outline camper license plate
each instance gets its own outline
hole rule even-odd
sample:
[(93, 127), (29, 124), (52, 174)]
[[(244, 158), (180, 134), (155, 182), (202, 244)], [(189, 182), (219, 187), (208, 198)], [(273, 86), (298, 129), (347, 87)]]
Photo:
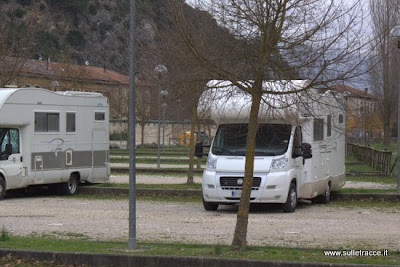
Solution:
[(239, 190), (241, 191), (232, 191), (231, 194), (232, 192), (232, 197), (240, 197), (241, 196), (241, 192), (243, 191)]

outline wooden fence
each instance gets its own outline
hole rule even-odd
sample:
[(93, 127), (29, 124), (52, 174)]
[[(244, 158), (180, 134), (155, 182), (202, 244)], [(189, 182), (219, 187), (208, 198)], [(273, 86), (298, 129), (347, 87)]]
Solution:
[(392, 168), (392, 152), (373, 149), (369, 147), (348, 143), (347, 146), (347, 155), (354, 156), (354, 157), (379, 171), (386, 174), (391, 174)]

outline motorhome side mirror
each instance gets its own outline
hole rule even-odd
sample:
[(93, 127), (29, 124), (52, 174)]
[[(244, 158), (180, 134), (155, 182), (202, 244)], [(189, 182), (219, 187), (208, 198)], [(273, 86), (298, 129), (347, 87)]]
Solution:
[(204, 143), (200, 142), (196, 144), (195, 147), (195, 156), (199, 158), (202, 158), (203, 156), (203, 144)]
[(12, 144), (6, 144), (5, 148), (5, 152), (7, 155), (11, 155), (12, 153)]
[(307, 159), (312, 158), (312, 153), (311, 144), (307, 143), (303, 143), (302, 145), (303, 155), (302, 155), (304, 159)]

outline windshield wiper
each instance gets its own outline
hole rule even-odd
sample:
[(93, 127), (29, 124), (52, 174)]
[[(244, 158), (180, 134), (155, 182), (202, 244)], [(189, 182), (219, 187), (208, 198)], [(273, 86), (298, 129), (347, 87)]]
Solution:
[(257, 152), (256, 150), (255, 155), (256, 156), (275, 156), (283, 154), (284, 153), (278, 152)]
[(231, 155), (235, 153), (236, 152), (234, 152), (222, 147), (213, 146), (213, 150), (216, 149), (218, 149), (222, 151), (220, 152), (225, 152), (231, 154)]

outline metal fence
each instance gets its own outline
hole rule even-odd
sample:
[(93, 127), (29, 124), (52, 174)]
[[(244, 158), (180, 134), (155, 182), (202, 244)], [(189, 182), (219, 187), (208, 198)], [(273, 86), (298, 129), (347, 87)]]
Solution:
[(392, 152), (388, 151), (377, 150), (366, 146), (362, 146), (354, 144), (348, 143), (347, 146), (347, 155), (354, 156), (354, 157), (379, 171), (386, 174), (391, 174), (392, 170)]

